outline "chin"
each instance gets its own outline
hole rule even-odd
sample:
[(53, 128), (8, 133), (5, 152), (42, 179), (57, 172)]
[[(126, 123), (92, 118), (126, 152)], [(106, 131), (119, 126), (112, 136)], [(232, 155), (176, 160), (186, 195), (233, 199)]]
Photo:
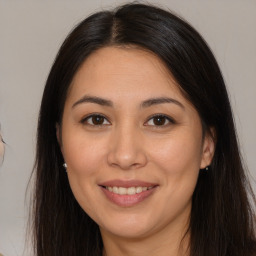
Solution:
[(110, 233), (115, 236), (125, 238), (132, 239), (136, 239), (145, 237), (150, 234), (151, 231), (154, 230), (154, 226), (152, 222), (152, 217), (148, 219), (144, 216), (140, 216), (130, 215), (130, 216), (118, 218), (119, 217), (114, 217), (115, 221), (111, 218), (109, 223), (104, 223), (100, 225), (100, 229), (102, 233), (107, 232), (105, 233)]

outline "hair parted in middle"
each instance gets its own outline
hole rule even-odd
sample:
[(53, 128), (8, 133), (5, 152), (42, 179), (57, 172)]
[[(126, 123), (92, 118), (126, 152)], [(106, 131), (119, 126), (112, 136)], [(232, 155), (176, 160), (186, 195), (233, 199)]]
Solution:
[(211, 51), (200, 35), (186, 22), (172, 13), (150, 5), (138, 4), (128, 4), (111, 11), (104, 11), (93, 14), (76, 26), (66, 39), (61, 47), (53, 65), (46, 83), (39, 116), (35, 170), (36, 177), (34, 207), (35, 252), (37, 256), (69, 255), (101, 255), (103, 246), (98, 226), (81, 208), (76, 201), (70, 188), (67, 176), (63, 168), (64, 160), (56, 136), (56, 124), (61, 127), (62, 117), (65, 102), (71, 82), (79, 68), (89, 55), (101, 48), (110, 46), (125, 47), (136, 47), (154, 54), (163, 62), (176, 81), (182, 93), (193, 105), (200, 116), (204, 132), (212, 133), (216, 144), (215, 154), (212, 163), (207, 172), (200, 172), (197, 185), (193, 197), (189, 231), (191, 235), (190, 256), (198, 256), (249, 255), (254, 239), (254, 223), (247, 193), (250, 188), (243, 169), (237, 142), (232, 114), (227, 93), (221, 72)]

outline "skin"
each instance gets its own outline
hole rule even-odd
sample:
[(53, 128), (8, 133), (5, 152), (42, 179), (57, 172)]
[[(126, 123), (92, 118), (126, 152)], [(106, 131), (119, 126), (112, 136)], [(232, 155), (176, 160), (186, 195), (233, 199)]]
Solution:
[[(106, 47), (95, 52), (88, 57), (74, 77), (66, 100), (61, 127), (57, 127), (57, 135), (67, 167), (69, 182), (75, 197), (86, 213), (99, 225), (104, 245), (104, 255), (118, 256), (127, 255), (139, 256), (146, 255), (165, 256), (187, 255), (186, 250), (189, 245), (189, 233), (182, 239), (188, 227), (192, 195), (195, 188), (200, 169), (207, 167), (211, 162), (214, 151), (214, 143), (211, 136), (207, 134), (203, 137), (201, 122), (198, 113), (182, 94), (172, 76), (161, 61), (151, 53), (134, 47)], [(152, 194), (141, 202), (129, 207), (122, 207), (111, 202), (104, 194), (99, 184), (113, 179), (128, 180), (139, 180), (157, 184)], [(96, 97), (108, 100), (109, 105), (102, 105), (98, 103), (80, 100), (85, 96)], [(161, 102), (145, 104), (149, 99), (162, 97), (174, 99), (170, 102)], [(92, 113), (103, 116), (101, 126), (91, 117)], [(159, 120), (151, 116), (162, 114)]]
[(0, 165), (2, 163), (4, 156), (4, 142), (0, 133)]

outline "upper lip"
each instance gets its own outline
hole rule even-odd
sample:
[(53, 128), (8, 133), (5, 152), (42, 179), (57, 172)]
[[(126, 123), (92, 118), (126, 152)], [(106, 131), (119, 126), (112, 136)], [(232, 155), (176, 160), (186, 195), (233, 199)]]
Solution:
[(109, 187), (122, 187), (126, 188), (133, 187), (153, 187), (157, 185), (156, 183), (147, 182), (139, 180), (121, 180), (115, 179), (117, 180), (110, 180), (99, 184), (100, 186)]

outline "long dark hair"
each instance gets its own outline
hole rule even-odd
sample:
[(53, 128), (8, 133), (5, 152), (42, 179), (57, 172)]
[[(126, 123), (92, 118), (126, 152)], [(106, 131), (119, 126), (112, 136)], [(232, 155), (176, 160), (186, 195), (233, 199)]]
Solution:
[(169, 12), (153, 6), (135, 3), (122, 6), (112, 11), (105, 11), (94, 14), (82, 21), (68, 36), (61, 47), (53, 65), (46, 83), (41, 106), (38, 125), (33, 216), (35, 255), (40, 256), (60, 256), (101, 255), (103, 246), (98, 226), (80, 207), (72, 194), (64, 168), (62, 167), (63, 159), (56, 136), (56, 124), (61, 124), (64, 105), (70, 84), (79, 67), (90, 54), (100, 48), (115, 45), (121, 46), (134, 45), (154, 53), (163, 61), (178, 83), (184, 95), (194, 106), (200, 115), (204, 130), (215, 129), (216, 149), (212, 163), (208, 171), (200, 172), (197, 185), (193, 195), (189, 230), (190, 236), (190, 256), (248, 256), (253, 254), (255, 240), (253, 210), (249, 202), (249, 193), (254, 198), (241, 161), (231, 109), (227, 93), (221, 72), (211, 51), (200, 35), (186, 22)]

